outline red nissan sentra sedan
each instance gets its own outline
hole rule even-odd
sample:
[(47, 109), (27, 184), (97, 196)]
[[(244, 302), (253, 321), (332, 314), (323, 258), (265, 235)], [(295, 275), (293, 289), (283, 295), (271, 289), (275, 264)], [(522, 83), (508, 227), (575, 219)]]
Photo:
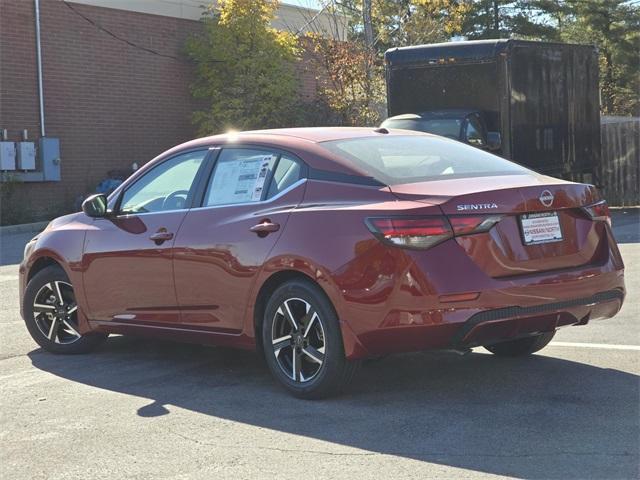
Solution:
[(83, 212), (58, 218), (26, 246), (20, 273), (22, 315), (35, 342), (53, 353), (81, 353), (93, 349), (111, 333), (159, 335), (183, 341), (260, 349), (275, 379), (298, 397), (315, 398), (334, 393), (349, 382), (361, 358), (426, 349), (460, 349), (483, 346), (495, 354), (510, 356), (534, 353), (550, 342), (557, 328), (615, 316), (624, 300), (623, 262), (611, 231), (608, 208), (593, 186), (545, 177), (504, 159), (452, 140), (417, 132), (358, 128), (316, 128), (256, 131), (203, 138), (175, 147), (144, 166), (107, 198), (96, 194), (83, 203)]

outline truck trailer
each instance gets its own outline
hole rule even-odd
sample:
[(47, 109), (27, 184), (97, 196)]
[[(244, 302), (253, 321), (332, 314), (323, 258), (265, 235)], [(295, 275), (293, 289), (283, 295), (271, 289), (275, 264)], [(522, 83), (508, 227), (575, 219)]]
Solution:
[(443, 43), (389, 49), (385, 54), (388, 115), (418, 114), (424, 117), (442, 116), (450, 112), (478, 112), (493, 143), (498, 138), (500, 155), (545, 174), (594, 184), (594, 174), (600, 158), (600, 114), (598, 76), (598, 55), (595, 46), (502, 39)]

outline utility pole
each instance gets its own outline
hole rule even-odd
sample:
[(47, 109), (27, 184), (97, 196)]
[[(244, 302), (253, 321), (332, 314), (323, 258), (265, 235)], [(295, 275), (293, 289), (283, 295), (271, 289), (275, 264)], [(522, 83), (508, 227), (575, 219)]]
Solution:
[(373, 48), (373, 44), (374, 42), (373, 38), (372, 15), (372, 0), (363, 0), (363, 16), (364, 34), (365, 46), (367, 51), (371, 52)]
[(499, 38), (501, 37), (500, 33), (499, 14), (499, 0), (493, 0), (493, 6), (494, 26), (494, 30), (496, 34), (497, 34)]
[(369, 108), (372, 94), (373, 66), (373, 52), (374, 44), (372, 20), (372, 0), (363, 0), (363, 23), (364, 31), (365, 53), (365, 69), (366, 79), (365, 92), (366, 106)]

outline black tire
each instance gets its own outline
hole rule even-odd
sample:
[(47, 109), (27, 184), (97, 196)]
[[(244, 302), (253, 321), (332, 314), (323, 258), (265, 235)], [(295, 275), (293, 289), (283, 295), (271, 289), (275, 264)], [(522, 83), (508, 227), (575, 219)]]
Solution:
[[(310, 282), (302, 280), (293, 280), (283, 284), (274, 291), (266, 306), (262, 326), (262, 343), (266, 362), (274, 378), (292, 394), (297, 397), (307, 399), (319, 399), (340, 393), (346, 385), (350, 383), (360, 364), (360, 361), (349, 361), (345, 358), (344, 347), (338, 319), (333, 306), (319, 287)], [(297, 318), (298, 330), (295, 330), (289, 318), (282, 313), (285, 305), (289, 305), (292, 318)], [(316, 356), (322, 360), (321, 364), (311, 360)], [(274, 339), (285, 339), (274, 346)], [(294, 364), (294, 356), (300, 360)], [(290, 341), (286, 340), (287, 334), (291, 337)], [(307, 351), (315, 352), (310, 356)]]
[(513, 340), (498, 343), (484, 346), (485, 349), (496, 355), (501, 356), (513, 357), (533, 354), (546, 346), (553, 338), (555, 334), (555, 331), (538, 334), (534, 336)]
[[(94, 349), (105, 340), (108, 335), (94, 332), (80, 335), (77, 331), (77, 313), (73, 308), (75, 304), (75, 295), (66, 273), (57, 265), (47, 267), (35, 274), (26, 286), (23, 302), (23, 308), (25, 324), (32, 338), (44, 349), (52, 353), (61, 354), (77, 354), (86, 353)], [(62, 302), (58, 299), (63, 296)]]

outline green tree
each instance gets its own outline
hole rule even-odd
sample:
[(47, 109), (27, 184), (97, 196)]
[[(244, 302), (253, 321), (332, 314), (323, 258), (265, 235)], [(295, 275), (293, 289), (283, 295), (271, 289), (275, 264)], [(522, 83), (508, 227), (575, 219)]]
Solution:
[(386, 49), (392, 47), (445, 41), (460, 31), (465, 12), (469, 9), (466, 0), (338, 0), (327, 5), (326, 9), (350, 18), (348, 43), (338, 42), (317, 36), (312, 38), (317, 66), (322, 73), (319, 77), (319, 93), (322, 104), (326, 105), (337, 114), (337, 123), (345, 125), (373, 125), (379, 122), (385, 111), (383, 54)]
[[(468, 0), (372, 0), (372, 12), (371, 19), (373, 34), (373, 47), (379, 56), (388, 48), (400, 46), (446, 41), (453, 35), (460, 33), (463, 19), (470, 6)], [(341, 13), (349, 16), (353, 20), (350, 24), (350, 40), (355, 42), (364, 41), (365, 29), (363, 23), (363, 0), (340, 0), (333, 2)]]
[(568, 0), (561, 3), (569, 20), (562, 27), (559, 34), (564, 41), (596, 44), (600, 52), (600, 79), (603, 114), (640, 115), (640, 10), (637, 3), (621, 0)]
[(231, 129), (248, 129), (269, 127), (290, 126), (296, 120), (298, 83), (295, 72), (295, 64), (299, 55), (298, 41), (292, 34), (276, 30), (270, 26), (277, 7), (277, 1), (265, 0), (219, 0), (216, 6), (211, 5), (203, 19), (204, 33), (191, 38), (187, 43), (187, 52), (196, 64), (196, 80), (192, 88), (193, 95), (206, 101), (208, 109), (194, 113), (194, 120), (202, 134), (209, 134)]
[[(462, 31), (464, 35), (471, 39), (491, 39), (515, 37), (533, 39), (548, 39), (556, 35), (557, 29), (548, 22), (546, 18), (542, 18), (541, 14), (548, 15), (557, 0), (475, 0), (467, 2), (468, 8), (463, 23)], [(545, 8), (540, 8), (539, 3), (546, 3)]]

